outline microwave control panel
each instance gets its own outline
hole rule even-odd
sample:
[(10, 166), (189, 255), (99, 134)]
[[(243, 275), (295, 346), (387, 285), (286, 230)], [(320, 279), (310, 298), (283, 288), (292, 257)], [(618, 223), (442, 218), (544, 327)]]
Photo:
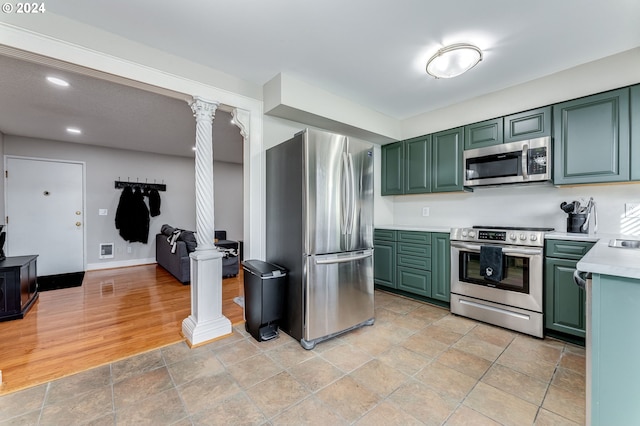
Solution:
[(538, 148), (533, 148), (528, 150), (528, 174), (543, 174), (547, 173), (547, 147), (540, 147)]

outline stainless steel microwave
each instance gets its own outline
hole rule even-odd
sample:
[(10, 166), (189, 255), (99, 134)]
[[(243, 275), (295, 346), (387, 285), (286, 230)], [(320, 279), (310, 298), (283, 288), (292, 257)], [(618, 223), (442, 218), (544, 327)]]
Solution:
[(513, 142), (467, 150), (463, 154), (465, 170), (464, 186), (494, 185), (546, 181), (551, 179), (551, 137), (546, 137)]

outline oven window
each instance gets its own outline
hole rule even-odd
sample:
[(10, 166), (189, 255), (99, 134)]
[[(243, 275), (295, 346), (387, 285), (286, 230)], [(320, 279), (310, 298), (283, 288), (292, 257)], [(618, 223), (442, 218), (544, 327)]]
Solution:
[(524, 293), (529, 294), (530, 259), (525, 257), (518, 257), (505, 255), (503, 261), (503, 280), (499, 282), (495, 282), (487, 279), (480, 274), (480, 253), (460, 252), (460, 281), (475, 284)]
[(467, 180), (496, 178), (500, 177), (517, 176), (521, 174), (521, 164), (520, 155), (512, 153), (502, 155), (468, 159), (466, 163), (466, 172)]

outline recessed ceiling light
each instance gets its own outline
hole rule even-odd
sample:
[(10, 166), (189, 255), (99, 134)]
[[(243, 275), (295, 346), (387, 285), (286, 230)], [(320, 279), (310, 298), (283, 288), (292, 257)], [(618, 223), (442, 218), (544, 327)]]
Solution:
[(449, 45), (440, 49), (428, 60), (426, 67), (426, 72), (436, 78), (451, 78), (460, 75), (469, 70), (479, 63), (483, 59), (482, 51), (477, 47), (470, 44), (461, 43)]
[(45, 78), (52, 84), (62, 87), (68, 87), (70, 84), (66, 81), (62, 79), (55, 77), (49, 76)]
[(82, 133), (81, 129), (77, 128), (69, 127), (65, 130), (69, 133), (76, 134), (80, 134)]

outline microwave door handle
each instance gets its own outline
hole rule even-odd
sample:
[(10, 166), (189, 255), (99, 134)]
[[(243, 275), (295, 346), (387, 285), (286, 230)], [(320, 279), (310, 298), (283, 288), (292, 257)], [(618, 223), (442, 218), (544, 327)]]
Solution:
[(529, 179), (528, 168), (528, 144), (523, 144), (522, 149), (522, 157), (521, 155), (522, 162), (522, 175), (524, 180), (528, 180)]

